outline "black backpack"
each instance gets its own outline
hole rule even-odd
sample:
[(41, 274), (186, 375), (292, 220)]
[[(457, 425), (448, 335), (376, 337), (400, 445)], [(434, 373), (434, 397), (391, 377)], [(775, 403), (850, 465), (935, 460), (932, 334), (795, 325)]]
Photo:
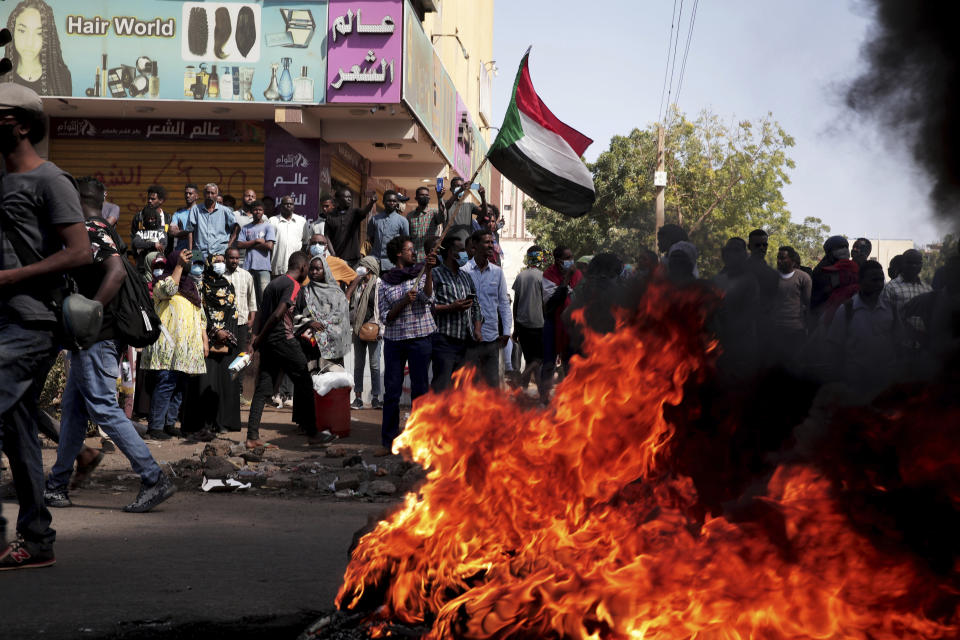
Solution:
[[(115, 322), (115, 339), (119, 342), (132, 347), (141, 348), (151, 345), (157, 341), (161, 332), (161, 323), (154, 306), (152, 299), (142, 276), (121, 253), (121, 260), (127, 273), (113, 302), (112, 308)], [(120, 248), (123, 244), (113, 227), (104, 219), (92, 218), (103, 225)]]

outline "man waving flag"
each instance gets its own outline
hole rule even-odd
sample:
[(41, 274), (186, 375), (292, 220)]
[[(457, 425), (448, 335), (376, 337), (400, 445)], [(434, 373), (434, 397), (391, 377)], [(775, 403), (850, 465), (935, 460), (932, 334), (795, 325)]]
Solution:
[(522, 60), (515, 82), (512, 98), (507, 110), (503, 124), (487, 155), (490, 162), (509, 180), (540, 204), (569, 216), (580, 216), (590, 211), (595, 200), (595, 193), (592, 175), (580, 157), (593, 141), (559, 120), (545, 105), (534, 90), (528, 67), (529, 47)]

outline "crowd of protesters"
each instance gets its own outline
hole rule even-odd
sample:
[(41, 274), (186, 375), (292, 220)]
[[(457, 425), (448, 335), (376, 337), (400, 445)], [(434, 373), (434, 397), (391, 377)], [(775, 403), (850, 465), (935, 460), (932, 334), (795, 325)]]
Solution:
[[(124, 511), (147, 512), (174, 494), (175, 487), (154, 460), (145, 441), (178, 438), (210, 442), (219, 432), (241, 431), (242, 381), (230, 365), (255, 353), (254, 382), (244, 442), (248, 449), (275, 447), (261, 438), (260, 427), (266, 403), (292, 408), (292, 419), (311, 445), (329, 442), (332, 435), (318, 430), (313, 374), (344, 367), (346, 355), (353, 354), (353, 409), (362, 409), (368, 368), (371, 407), (382, 410), (381, 442), (387, 449), (402, 431), (401, 400), (407, 374), (411, 400), (452, 387), (458, 370), (472, 364), (477, 381), (497, 390), (504, 380), (525, 390), (533, 382), (541, 405), (549, 404), (553, 387), (584, 352), (583, 327), (571, 319), (576, 309), (596, 331), (615, 329), (610, 307), (620, 291), (659, 278), (677, 287), (703, 287), (723, 294), (708, 326), (721, 345), (717, 368), (732, 386), (770, 367), (828, 382), (840, 382), (869, 395), (901, 376), (930, 374), (941, 353), (953, 349), (960, 288), (960, 254), (949, 259), (930, 285), (920, 279), (923, 255), (912, 249), (890, 261), (888, 282), (866, 239), (828, 238), (819, 264), (807, 269), (792, 246), (777, 247), (776, 268), (767, 263), (768, 234), (761, 229), (727, 240), (721, 251), (723, 270), (709, 281), (699, 278), (697, 248), (677, 224), (658, 229), (657, 249), (627, 258), (607, 252), (577, 260), (570, 248), (531, 246), (524, 255), (524, 267), (508, 287), (499, 235), (501, 217), (481, 186), (475, 190), (479, 206), (465, 198), (467, 186), (457, 177), (443, 190), (416, 189), (414, 210), (404, 213), (405, 195), (389, 190), (356, 208), (349, 188), (321, 198), (319, 211), (297, 211), (293, 197), (261, 198), (246, 188), (239, 203), (212, 183), (183, 186), (184, 205), (171, 214), (164, 210), (169, 192), (162, 184), (149, 186), (144, 207), (132, 218), (128, 243), (119, 235), (104, 185), (89, 176), (77, 181), (37, 155), (33, 144), (44, 137), (40, 99), (13, 84), (0, 88), (0, 112), (14, 123), (15, 135), (0, 142), (8, 170), (3, 179), (5, 253), (0, 288), (7, 288), (0, 307), (0, 427), (21, 507), (16, 539), (0, 553), (0, 570), (54, 564), (50, 507), (71, 507), (68, 490), (94, 471), (103, 453), (84, 445), (89, 420), (114, 442), (143, 481), (139, 494)], [(57, 461), (44, 479), (37, 434), (36, 397), (58, 349), (53, 330), (57, 320), (41, 294), (18, 284), (65, 271), (73, 273), (78, 292), (102, 305), (103, 325), (91, 347), (71, 350), (60, 425), (40, 421), (39, 428), (58, 443)], [(162, 326), (161, 337), (141, 350), (130, 349), (117, 338), (117, 299), (131, 268), (149, 293)], [(116, 392), (121, 370), (130, 371), (130, 398), (121, 404)], [(130, 418), (147, 418), (142, 430)]]

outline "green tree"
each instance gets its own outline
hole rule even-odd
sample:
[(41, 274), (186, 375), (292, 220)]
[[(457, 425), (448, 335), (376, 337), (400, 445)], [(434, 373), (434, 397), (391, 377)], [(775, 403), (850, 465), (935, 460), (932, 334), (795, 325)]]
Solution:
[(932, 285), (934, 275), (939, 268), (945, 266), (947, 259), (952, 256), (957, 255), (958, 246), (957, 241), (953, 234), (948, 234), (940, 241), (939, 246), (933, 245), (922, 251), (923, 257), (923, 264), (920, 276), (922, 281)]
[[(795, 163), (786, 154), (795, 141), (768, 115), (759, 121), (724, 122), (717, 116), (705, 111), (692, 121), (675, 111), (665, 131), (665, 160), (668, 176), (665, 203), (666, 222), (678, 223), (687, 230), (700, 252), (700, 272), (708, 277), (720, 271), (720, 248), (730, 236), (746, 237), (754, 228), (762, 228), (770, 234), (771, 253), (767, 257), (773, 265), (777, 246), (791, 244), (808, 261), (818, 257), (827, 228), (818, 218), (806, 218), (803, 223), (793, 223), (781, 192)], [(657, 125), (652, 124), (645, 129), (634, 129), (628, 136), (615, 136), (606, 150), (590, 165), (598, 197), (592, 212), (578, 219), (571, 219), (533, 203), (528, 203), (529, 228), (545, 246), (568, 245), (579, 255), (612, 250), (632, 261), (642, 248), (655, 249), (655, 191), (653, 181), (656, 158)]]

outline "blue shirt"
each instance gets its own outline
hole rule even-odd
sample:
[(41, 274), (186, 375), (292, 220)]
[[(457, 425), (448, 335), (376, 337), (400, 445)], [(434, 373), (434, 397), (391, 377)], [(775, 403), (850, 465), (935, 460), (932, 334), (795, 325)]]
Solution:
[[(254, 247), (247, 250), (244, 265), (244, 270), (271, 271), (272, 251), (263, 247)], [(276, 241), (276, 228), (265, 219), (259, 224), (250, 224), (241, 228), (238, 238), (242, 241), (248, 241), (261, 238), (267, 241)]]
[(193, 233), (194, 249), (200, 252), (205, 260), (212, 255), (224, 254), (228, 246), (229, 239), (236, 222), (233, 210), (218, 203), (213, 212), (208, 212), (203, 204), (196, 204), (190, 209), (185, 229)]
[(380, 260), (382, 271), (391, 269), (395, 266), (386, 256), (386, 247), (390, 240), (400, 235), (409, 235), (409, 225), (408, 220), (397, 212), (380, 212), (371, 218), (368, 223), (367, 232), (372, 244), (371, 254)]
[[(191, 208), (184, 208), (176, 211), (171, 220), (171, 225), (176, 225), (179, 230), (184, 231), (186, 227)], [(188, 238), (185, 236), (181, 238), (176, 238), (174, 245), (174, 249), (176, 253), (188, 248)]]
[(513, 326), (507, 286), (505, 277), (501, 268), (490, 262), (481, 270), (473, 258), (461, 270), (466, 271), (474, 281), (483, 320), (481, 335), (484, 342), (489, 342), (495, 340), (501, 335), (511, 335)]

